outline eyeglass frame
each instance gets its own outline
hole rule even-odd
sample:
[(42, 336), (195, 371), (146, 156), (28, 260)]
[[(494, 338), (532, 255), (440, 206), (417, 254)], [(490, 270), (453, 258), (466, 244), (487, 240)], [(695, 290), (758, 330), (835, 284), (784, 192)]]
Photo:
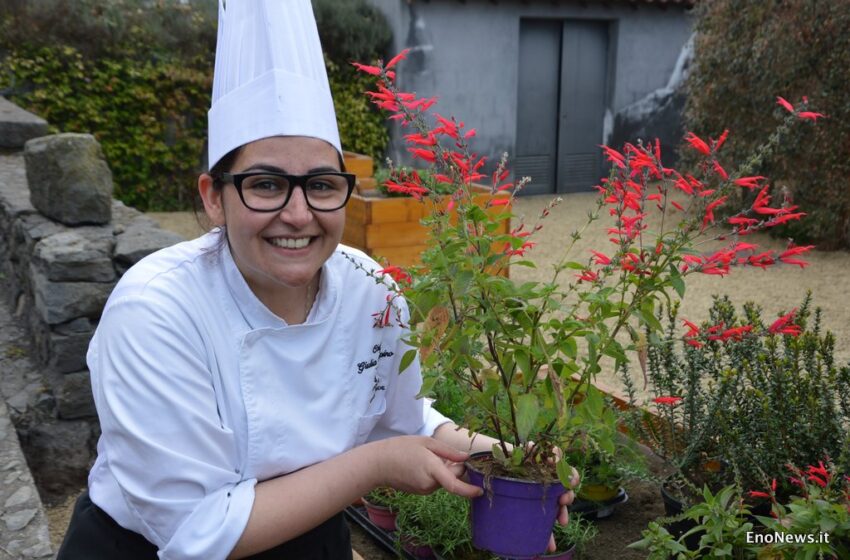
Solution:
[[(266, 170), (237, 173), (220, 173), (218, 179), (226, 183), (232, 183), (236, 189), (242, 203), (249, 210), (257, 212), (279, 212), (288, 205), (295, 187), (301, 187), (307, 205), (311, 210), (321, 212), (332, 212), (344, 208), (349, 200), (356, 182), (356, 175), (352, 173), (332, 171), (325, 171), (298, 175), (294, 175)], [(289, 183), (290, 187), (284, 201), (279, 207), (270, 209), (257, 209), (249, 206), (245, 200), (242, 189), (243, 180), (252, 176), (272, 176), (286, 179)], [(314, 177), (326, 176), (328, 175), (339, 176), (346, 179), (348, 187), (347, 193), (341, 205), (332, 209), (317, 208), (312, 205), (306, 190), (307, 181)]]

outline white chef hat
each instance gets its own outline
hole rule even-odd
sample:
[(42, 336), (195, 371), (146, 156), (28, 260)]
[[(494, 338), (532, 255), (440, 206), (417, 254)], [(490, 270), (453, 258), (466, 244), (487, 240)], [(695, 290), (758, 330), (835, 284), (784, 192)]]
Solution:
[(228, 152), (247, 143), (267, 137), (297, 135), (314, 137), (327, 141), (341, 153), (338, 129), (319, 38), (310, 0), (219, 0), (219, 21), (211, 108), (208, 115), (209, 136), (208, 141), (209, 168), (213, 167)]

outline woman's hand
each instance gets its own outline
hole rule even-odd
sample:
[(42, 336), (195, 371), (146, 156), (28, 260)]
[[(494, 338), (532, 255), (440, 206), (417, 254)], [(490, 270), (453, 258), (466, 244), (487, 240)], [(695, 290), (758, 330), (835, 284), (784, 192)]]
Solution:
[[(567, 506), (571, 505), (575, 498), (575, 493), (573, 489), (577, 487), (579, 483), (579, 475), (575, 468), (571, 467), (572, 473), (568, 490), (559, 497), (559, 502), (560, 510), (557, 518), (557, 522), (562, 525), (567, 525), (569, 521), (569, 514)], [(556, 544), (554, 539), (554, 535), (552, 535), (547, 548), (547, 552), (556, 552)]]
[(433, 438), (424, 436), (399, 436), (375, 442), (378, 453), (378, 467), (381, 484), (414, 494), (428, 494), (441, 487), (454, 494), (468, 498), (478, 497), (483, 493), (482, 489), (464, 482), (459, 478), (464, 472), (463, 462), (469, 455)]

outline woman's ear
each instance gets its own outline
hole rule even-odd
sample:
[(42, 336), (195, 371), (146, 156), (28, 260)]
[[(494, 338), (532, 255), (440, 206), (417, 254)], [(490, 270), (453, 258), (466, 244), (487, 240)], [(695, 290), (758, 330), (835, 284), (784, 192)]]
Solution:
[(198, 179), (198, 188), (200, 196), (203, 202), (205, 211), (209, 219), (214, 226), (225, 226), (225, 216), (222, 197), (222, 190), (214, 187), (214, 178), (207, 173), (202, 173)]

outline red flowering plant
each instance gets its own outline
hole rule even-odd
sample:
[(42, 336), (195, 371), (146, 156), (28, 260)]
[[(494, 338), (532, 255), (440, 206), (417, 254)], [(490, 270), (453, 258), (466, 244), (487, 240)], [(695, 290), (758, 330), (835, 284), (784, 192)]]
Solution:
[[(676, 469), (677, 475), (667, 481), (667, 490), (685, 502), (700, 500), (705, 484), (713, 491), (734, 484), (740, 492), (765, 485), (767, 480), (782, 480), (786, 464), (812, 464), (827, 453), (850, 472), (850, 365), (837, 366), (833, 357), (835, 338), (821, 329), (821, 309), (812, 309), (810, 294), (797, 308), (774, 319), (763, 319), (761, 310), (753, 304), (745, 304), (739, 313), (728, 297), (716, 297), (709, 312), (709, 319), (702, 327), (683, 321), (688, 332), (681, 338), (675, 304), (669, 315), (662, 343), (648, 346), (646, 367), (647, 389), (656, 408), (654, 416), (635, 406), (625, 416), (630, 432)], [(622, 378), (634, 403), (641, 403), (632, 379), (624, 365)], [(783, 497), (789, 496), (795, 488), (785, 483), (775, 490)], [(754, 507), (759, 505), (758, 495), (745, 495)]]
[[(694, 174), (662, 166), (660, 145), (627, 144), (622, 151), (602, 147), (612, 165), (611, 174), (598, 185), (599, 200), (586, 225), (565, 242), (565, 252), (548, 281), (515, 283), (501, 273), (509, 267), (535, 267), (528, 254), (558, 197), (545, 208), (534, 223), (521, 222), (511, 211), (514, 200), (531, 178), (511, 179), (505, 154), (485, 176), (486, 159), (472, 151), (470, 143), (477, 132), (458, 119), (430, 113), (436, 101), (397, 89), (393, 67), (405, 58), (406, 51), (382, 66), (354, 65), (376, 79), (376, 89), (366, 94), (406, 131), (407, 151), (431, 171), (428, 175), (408, 173), (389, 179), (387, 188), (419, 198), (432, 209), (423, 220), (431, 235), (420, 264), (402, 274), (394, 266), (371, 276), (391, 286), (395, 295), (375, 315), (377, 327), (404, 320), (397, 299), (403, 296), (410, 307), (409, 339), (412, 349), (403, 357), (401, 370), (409, 367), (418, 352), (424, 373), (423, 395), (438, 394), (443, 386), (454, 386), (463, 417), (454, 420), (500, 440), (492, 452), (505, 470), (524, 476), (554, 462), (565, 482), (566, 462), (553, 460), (553, 448), (571, 449), (588, 443), (613, 453), (615, 444), (610, 437), (595, 438), (593, 426), (579, 413), (590, 386), (605, 359), (626, 363), (628, 349), (645, 347), (647, 330), (653, 342), (662, 328), (655, 309), (673, 293), (683, 294), (688, 274), (728, 274), (734, 267), (766, 266), (793, 262), (810, 247), (789, 246), (786, 251), (761, 250), (740, 240), (743, 236), (804, 215), (791, 205), (773, 204), (767, 180), (746, 170), (728, 173), (718, 160), (728, 133), (707, 142), (690, 133), (686, 140), (703, 158)], [(610, 245), (584, 257), (570, 258), (570, 251), (587, 227), (603, 215), (611, 218)], [(736, 189), (758, 189), (759, 195), (752, 204), (721, 220), (718, 212)], [(795, 122), (805, 118), (802, 104), (791, 111), (756, 157), (764, 157)], [(696, 248), (697, 238), (730, 239), (723, 249), (705, 253)], [(482, 207), (473, 195), (472, 183), (488, 181), (493, 198)], [(657, 210), (661, 228), (651, 232), (649, 215)], [(512, 230), (503, 234), (499, 226), (504, 219), (512, 219)], [(755, 333), (740, 331), (742, 338)]]

